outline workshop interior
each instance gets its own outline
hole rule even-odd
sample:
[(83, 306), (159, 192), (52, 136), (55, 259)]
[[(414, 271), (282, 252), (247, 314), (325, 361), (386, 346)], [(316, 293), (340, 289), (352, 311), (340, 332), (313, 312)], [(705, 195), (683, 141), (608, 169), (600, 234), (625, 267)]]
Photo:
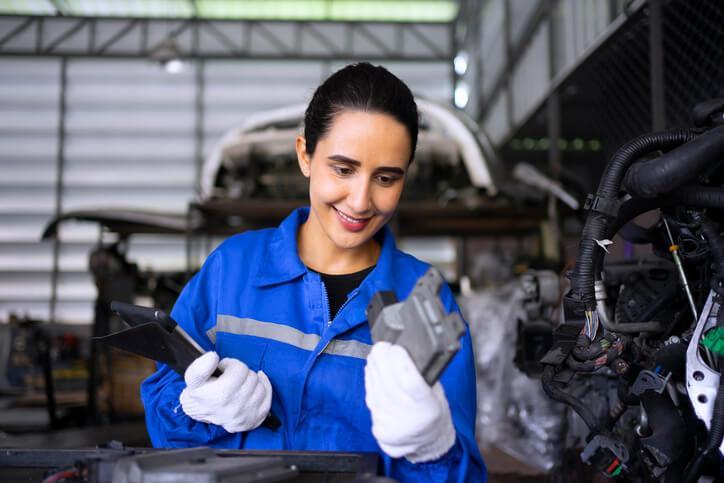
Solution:
[[(491, 482), (724, 482), (724, 167), (724, 3), (719, 0), (0, 0), (0, 481), (46, 482), (275, 481), (395, 481), (385, 476), (376, 453), (152, 449), (139, 389), (161, 360), (180, 373), (203, 351), (170, 316), (178, 296), (216, 246), (238, 233), (278, 226), (294, 209), (309, 205), (309, 181), (300, 172), (295, 147), (314, 88), (342, 66), (361, 61), (383, 66), (411, 87), (419, 113), (419, 140), (396, 213), (388, 223), (400, 249), (432, 265), (405, 301), (381, 291), (366, 310), (373, 338), (403, 345), (430, 386), (441, 376), (469, 328), (476, 375), (475, 437)], [(444, 282), (452, 289), (461, 314), (445, 312), (438, 295)], [(431, 328), (426, 338), (411, 331), (409, 321)], [(263, 425), (280, 424), (272, 411)]]

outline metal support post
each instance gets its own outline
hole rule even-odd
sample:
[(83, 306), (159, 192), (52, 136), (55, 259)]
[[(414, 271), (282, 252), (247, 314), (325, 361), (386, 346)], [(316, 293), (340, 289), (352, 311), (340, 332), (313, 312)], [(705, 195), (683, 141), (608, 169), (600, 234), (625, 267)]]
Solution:
[(512, 41), (511, 12), (510, 2), (504, 0), (504, 16), (503, 20), (504, 28), (505, 66), (504, 77), (504, 82), (507, 93), (506, 100), (506, 109), (509, 131), (512, 131), (514, 124), (513, 118), (514, 114), (513, 105), (512, 77), (515, 66)]
[[(65, 149), (65, 137), (66, 131), (65, 127), (67, 92), (67, 66), (68, 62), (67, 58), (62, 57), (60, 61), (60, 79), (58, 107), (57, 149), (56, 164), (56, 180), (55, 189), (54, 218), (58, 219), (62, 213), (62, 207), (64, 183)], [(59, 276), (59, 260), (61, 244), (59, 230), (55, 234), (53, 240), (52, 273), (51, 271), (51, 294), (49, 310), (49, 319), (50, 323), (56, 322), (57, 312), (58, 284)]]
[[(555, 89), (548, 98), (546, 103), (548, 139), (550, 144), (548, 151), (548, 166), (551, 176), (555, 179), (559, 179), (562, 167), (561, 151), (558, 142), (561, 137), (562, 124), (561, 119), (561, 104), (559, 92)], [(557, 199), (550, 193), (548, 204), (549, 230), (543, 230), (544, 238), (546, 233), (549, 237), (546, 256), (557, 261), (561, 259), (561, 233)], [(547, 19), (549, 23), (548, 34), (548, 61), (551, 82), (555, 76), (556, 62), (556, 56), (554, 26), (554, 14), (556, 0), (547, 0)]]

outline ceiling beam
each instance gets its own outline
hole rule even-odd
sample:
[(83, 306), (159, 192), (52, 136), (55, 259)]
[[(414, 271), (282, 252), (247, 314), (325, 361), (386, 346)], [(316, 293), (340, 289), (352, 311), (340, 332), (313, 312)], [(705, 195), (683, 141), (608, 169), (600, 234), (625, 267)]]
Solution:
[[(184, 58), (293, 60), (359, 60), (382, 61), (451, 62), (454, 55), (450, 32), (453, 24), (441, 23), (291, 21), (236, 20), (232, 21), (194, 18), (176, 19), (142, 18), (106, 18), (63, 16), (0, 16), (0, 31), (7, 32), (0, 40), (0, 56), (139, 58), (149, 57), (154, 48), (169, 40), (174, 40)], [(198, 45), (193, 47), (183, 40), (193, 32), (199, 37)], [(155, 32), (164, 32), (160, 39), (155, 37), (153, 42), (148, 42), (149, 35)], [(78, 36), (93, 37), (93, 42), (78, 42)], [(169, 24), (174, 22), (181, 26), (170, 31)], [(404, 36), (415, 41), (398, 42)], [(56, 0), (59, 6), (63, 0)]]

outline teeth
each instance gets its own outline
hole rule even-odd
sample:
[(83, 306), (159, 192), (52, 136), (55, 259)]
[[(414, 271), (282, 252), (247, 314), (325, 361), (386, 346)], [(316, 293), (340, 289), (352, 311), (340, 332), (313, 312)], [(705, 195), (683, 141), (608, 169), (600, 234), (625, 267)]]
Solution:
[(338, 210), (337, 210), (341, 217), (348, 221), (349, 221), (352, 223), (361, 223), (365, 221), (367, 220), (365, 219), (357, 219), (350, 217), (346, 215), (342, 212)]

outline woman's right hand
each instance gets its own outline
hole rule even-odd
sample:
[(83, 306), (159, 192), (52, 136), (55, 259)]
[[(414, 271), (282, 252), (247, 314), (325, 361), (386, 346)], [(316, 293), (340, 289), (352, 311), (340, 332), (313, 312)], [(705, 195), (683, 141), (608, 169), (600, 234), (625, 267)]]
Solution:
[[(219, 425), (231, 433), (253, 430), (262, 424), (270, 412), (272, 393), (271, 383), (263, 371), (256, 372), (249, 369), (245, 363), (233, 358), (225, 358), (220, 361), (216, 352), (207, 352), (195, 360), (186, 370), (184, 376), (187, 387), (181, 392), (180, 402), (185, 414), (197, 421)], [(223, 373), (218, 377), (211, 376), (217, 368)]]

